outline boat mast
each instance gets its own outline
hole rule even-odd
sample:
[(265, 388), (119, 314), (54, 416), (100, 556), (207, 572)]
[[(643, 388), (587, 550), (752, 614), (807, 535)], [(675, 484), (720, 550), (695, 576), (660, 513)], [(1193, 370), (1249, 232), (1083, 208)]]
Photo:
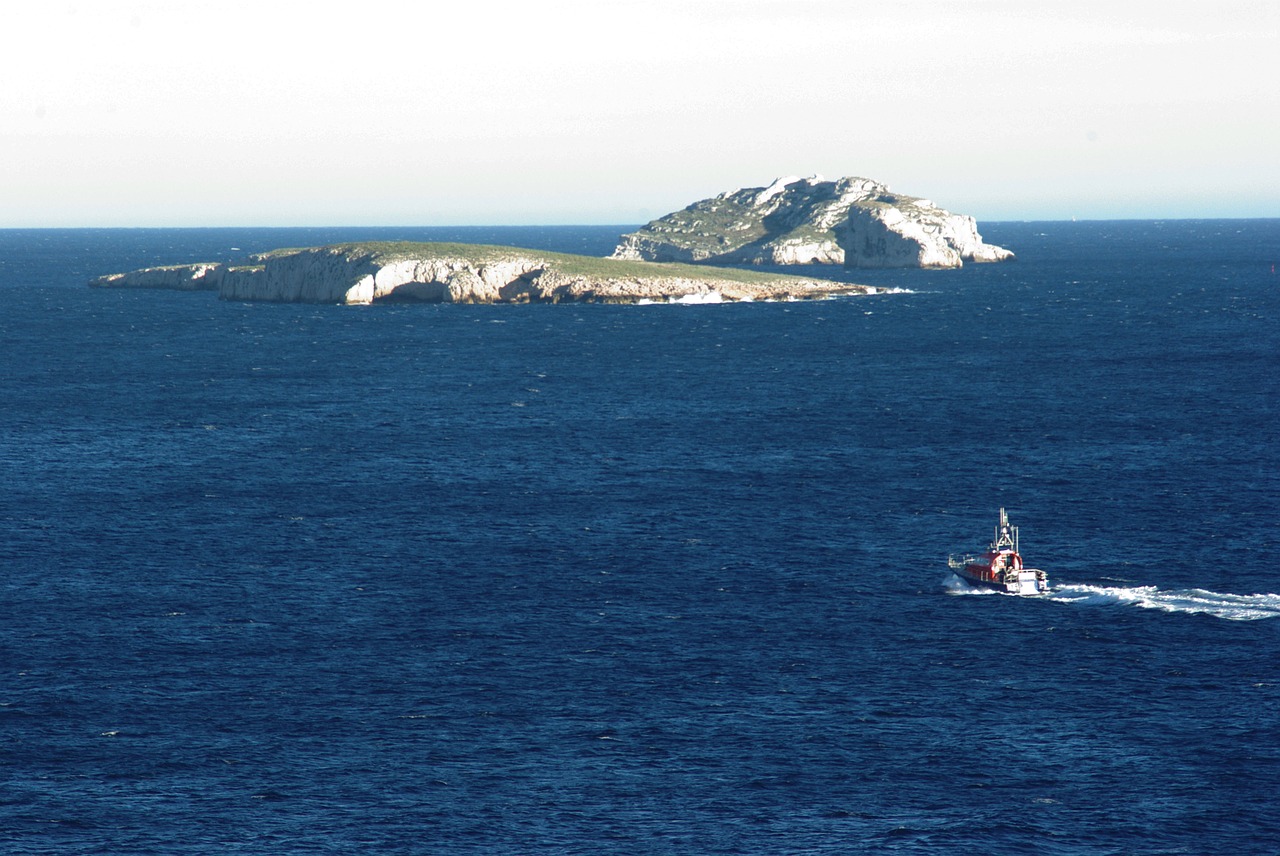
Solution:
[(998, 552), (1002, 549), (1010, 549), (1015, 553), (1019, 552), (1018, 543), (1018, 527), (1010, 525), (1005, 508), (1001, 507), (999, 523), (996, 529), (995, 537), (992, 543), (992, 552)]

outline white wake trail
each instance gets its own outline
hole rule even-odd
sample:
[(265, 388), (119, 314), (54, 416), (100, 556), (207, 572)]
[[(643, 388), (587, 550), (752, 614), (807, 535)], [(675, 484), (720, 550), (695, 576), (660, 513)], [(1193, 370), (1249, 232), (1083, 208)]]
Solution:
[(1132, 606), (1178, 613), (1207, 614), (1227, 620), (1256, 620), (1280, 617), (1280, 594), (1260, 594), (1244, 595), (1214, 592), (1202, 589), (1162, 590), (1154, 586), (1116, 587), (1070, 584), (1063, 584), (1052, 587), (1049, 598), (1057, 602), (1104, 606)]

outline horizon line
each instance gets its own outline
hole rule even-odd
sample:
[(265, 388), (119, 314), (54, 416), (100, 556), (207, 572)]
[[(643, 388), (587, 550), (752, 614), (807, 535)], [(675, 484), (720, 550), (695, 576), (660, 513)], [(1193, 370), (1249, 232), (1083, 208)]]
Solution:
[[(651, 221), (624, 223), (519, 223), (509, 222), (487, 223), (460, 223), (324, 224), (228, 224), (206, 225), (178, 224), (89, 225), (0, 225), (0, 231), (119, 230), (192, 229), (214, 230), (219, 229), (405, 229), (540, 228), (637, 228), (645, 225)], [(978, 224), (1031, 223), (1169, 222), (1280, 220), (1280, 214), (1269, 216), (1189, 216), (1125, 217), (998, 218), (977, 220)]]

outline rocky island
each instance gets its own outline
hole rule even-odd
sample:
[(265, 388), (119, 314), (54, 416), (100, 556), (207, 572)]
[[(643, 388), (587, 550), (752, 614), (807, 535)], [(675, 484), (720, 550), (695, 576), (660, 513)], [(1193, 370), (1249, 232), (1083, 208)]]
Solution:
[(274, 251), (253, 256), (249, 265), (231, 265), (214, 262), (158, 267), (97, 277), (89, 283), (93, 287), (210, 290), (227, 300), (353, 304), (398, 301), (469, 303), (592, 302), (624, 303), (689, 301), (696, 302), (814, 299), (876, 292), (874, 287), (754, 271), (602, 258), (487, 245), (435, 243), (368, 242)]
[(624, 235), (612, 258), (669, 262), (766, 265), (841, 264), (850, 268), (958, 268), (965, 262), (995, 262), (1013, 258), (1013, 252), (982, 242), (973, 217), (950, 213), (926, 199), (894, 193), (884, 184), (866, 178), (848, 177), (833, 181), (815, 178), (781, 177), (768, 186), (741, 189), (705, 199), (653, 221), (634, 233)]

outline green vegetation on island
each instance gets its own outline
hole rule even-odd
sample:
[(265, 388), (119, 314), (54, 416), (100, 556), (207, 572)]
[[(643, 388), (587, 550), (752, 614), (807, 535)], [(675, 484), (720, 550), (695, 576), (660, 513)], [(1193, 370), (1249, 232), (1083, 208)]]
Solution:
[(100, 277), (89, 283), (97, 287), (215, 290), (225, 299), (266, 301), (364, 304), (388, 300), (462, 303), (702, 301), (797, 300), (866, 293), (875, 289), (841, 282), (734, 268), (617, 259), (485, 244), (380, 241), (346, 243), (306, 248), (283, 248), (253, 255), (248, 264), (205, 263), (154, 268)]

